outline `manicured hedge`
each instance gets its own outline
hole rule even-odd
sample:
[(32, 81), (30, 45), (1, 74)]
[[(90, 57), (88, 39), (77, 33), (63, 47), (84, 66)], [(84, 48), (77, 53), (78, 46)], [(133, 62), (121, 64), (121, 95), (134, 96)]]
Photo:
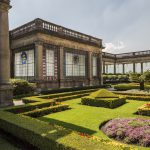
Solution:
[(89, 93), (85, 93), (87, 94), (81, 94), (69, 96), (68, 96), (57, 98), (52, 99), (56, 101), (56, 102), (60, 102), (73, 99), (78, 98), (79, 98), (89, 95)]
[(130, 82), (129, 79), (129, 75), (125, 74), (124, 75), (122, 74), (114, 74), (116, 75), (112, 74), (104, 74), (103, 77), (103, 82), (106, 83), (126, 83)]
[(28, 104), (19, 106), (15, 106), (7, 108), (5, 110), (16, 114), (21, 113), (23, 113), (34, 110), (38, 108), (39, 109), (44, 107), (48, 107), (56, 105), (57, 104), (53, 101), (45, 102), (47, 101), (43, 102), (40, 102)]
[(133, 92), (123, 91), (114, 91), (112, 92), (119, 95), (123, 95), (134, 96), (150, 96), (150, 94), (147, 93), (143, 93), (138, 91)]
[(139, 89), (139, 85), (137, 84), (117, 84), (119, 85), (115, 85), (114, 88), (115, 89), (121, 91), (135, 89)]
[[(140, 88), (139, 84), (117, 84), (119, 85), (115, 85), (114, 88), (115, 89), (120, 91), (129, 90), (136, 89), (140, 89)], [(150, 85), (145, 85), (145, 89), (150, 90)]]
[(36, 84), (33, 83), (29, 83), (28, 81), (20, 79), (11, 79), (10, 81), (13, 86), (13, 94), (14, 96), (21, 95), (29, 94), (33, 94), (36, 88)]
[(126, 101), (124, 97), (120, 98), (104, 98), (96, 99), (89, 96), (85, 97), (84, 96), (81, 100), (81, 103), (84, 105), (94, 106), (99, 107), (114, 108), (118, 107), (126, 103)]
[(126, 99), (133, 100), (146, 101), (150, 101), (150, 94), (139, 92), (131, 92), (133, 93), (129, 92), (120, 92), (122, 91), (118, 92), (119, 91), (115, 92), (112, 92), (119, 95), (123, 95), (126, 96)]
[(150, 101), (150, 96), (126, 96), (127, 99), (132, 100), (146, 101)]
[(62, 93), (52, 94), (44, 96), (39, 96), (39, 98), (48, 99), (53, 98), (57, 98), (61, 97), (65, 96), (63, 97), (72, 95), (83, 94), (88, 93), (96, 91), (96, 89), (90, 89), (88, 90), (84, 90), (78, 91), (68, 92)]
[(115, 149), (120, 148), (118, 149), (123, 150), (130, 149), (130, 147), (120, 144), (116, 142), (112, 142), (109, 140), (104, 140), (99, 138), (98, 140), (94, 140), (95, 138), (91, 139), (81, 136), (78, 134), (62, 127), (57, 126), (55, 125), (51, 125), (45, 122), (32, 118), (25, 116), (16, 115), (8, 112), (0, 111), (0, 128), (14, 136), (36, 147), (41, 150), (81, 150), (85, 149), (86, 150), (101, 149), (106, 150), (111, 149)]
[(138, 108), (138, 113), (139, 115), (143, 115), (150, 116), (150, 103), (146, 103), (148, 104), (145, 104), (142, 106)]
[(69, 109), (69, 105), (65, 104), (60, 104), (62, 105), (58, 105), (49, 107), (45, 107), (41, 109), (37, 109), (23, 113), (21, 114), (24, 115), (36, 118), (39, 117), (52, 113), (53, 113), (66, 110)]
[(59, 93), (68, 92), (77, 91), (84, 90), (95, 89), (102, 88), (106, 88), (110, 85), (106, 84), (105, 85), (93, 86), (78, 87), (68, 88), (54, 89), (47, 90), (43, 91), (41, 91), (41, 94), (50, 94)]
[(84, 96), (88, 95), (92, 92), (96, 91), (95, 89), (91, 89), (89, 90), (85, 90), (72, 92), (68, 92), (55, 94), (51, 94), (44, 96), (46, 95), (42, 96), (38, 96), (26, 97), (22, 99), (24, 103), (37, 102), (42, 102), (47, 100), (45, 99), (50, 100), (54, 100), (58, 102), (59, 102), (72, 99), (76, 98), (80, 98)]

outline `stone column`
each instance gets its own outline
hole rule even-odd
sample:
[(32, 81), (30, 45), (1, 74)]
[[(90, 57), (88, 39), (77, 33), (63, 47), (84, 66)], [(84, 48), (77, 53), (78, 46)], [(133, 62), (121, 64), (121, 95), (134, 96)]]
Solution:
[(114, 74), (116, 74), (116, 62), (114, 62)]
[(125, 64), (121, 64), (123, 65), (123, 74), (125, 74)]
[(43, 43), (41, 42), (35, 42), (35, 77), (37, 81), (39, 81), (43, 79)]
[(103, 74), (105, 74), (105, 61), (103, 61), (103, 67), (102, 65), (103, 69)]
[(144, 70), (143, 72), (143, 62), (141, 62), (141, 72), (143, 75)]
[(0, 0), (0, 107), (9, 106), (9, 105), (13, 105), (13, 100), (12, 87), (9, 81), (10, 77), (10, 55), (9, 38), (9, 33), (8, 16), (8, 11), (10, 7), (9, 2), (9, 0)]
[(59, 85), (60, 89), (62, 87), (64, 87), (64, 60), (65, 62), (64, 57), (64, 49), (61, 45), (59, 52), (59, 59), (58, 64), (59, 68), (58, 77), (59, 81)]
[(88, 52), (88, 75), (89, 85), (93, 86), (92, 85), (92, 78), (93, 80), (92, 75), (93, 77), (92, 72), (93, 68), (92, 67), (92, 52)]
[(102, 52), (100, 52), (99, 57), (99, 67), (98, 65), (99, 69), (98, 68), (99, 72), (98, 74), (99, 76), (99, 84), (102, 85), (103, 85), (103, 79), (102, 66), (103, 68), (102, 59)]
[(133, 73), (137, 72), (136, 71), (135, 63), (133, 63)]

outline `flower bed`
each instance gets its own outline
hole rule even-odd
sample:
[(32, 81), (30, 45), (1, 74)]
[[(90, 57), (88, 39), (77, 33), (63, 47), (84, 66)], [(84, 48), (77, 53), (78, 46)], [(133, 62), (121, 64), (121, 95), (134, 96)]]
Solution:
[(136, 144), (141, 146), (150, 147), (150, 119), (136, 118), (130, 118), (126, 119), (115, 119), (111, 120), (108, 122), (101, 128), (102, 130), (108, 137), (113, 138), (117, 140), (119, 140), (129, 144)]
[(139, 115), (143, 115), (150, 116), (150, 103), (146, 103), (148, 104), (145, 104), (142, 106), (138, 108), (138, 113)]

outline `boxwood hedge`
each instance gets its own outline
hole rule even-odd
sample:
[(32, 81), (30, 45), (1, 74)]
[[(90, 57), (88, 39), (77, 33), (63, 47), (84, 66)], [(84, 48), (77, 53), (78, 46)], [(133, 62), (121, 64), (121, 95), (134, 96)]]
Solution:
[[(115, 85), (114, 88), (115, 89), (119, 91), (129, 90), (136, 89), (140, 89), (140, 85), (138, 84), (117, 84), (119, 85)], [(150, 85), (145, 85), (145, 89), (150, 90)]]
[(109, 140), (105, 140), (101, 139), (95, 140), (84, 137), (68, 129), (58, 126), (49, 124), (45, 122), (32, 118), (26, 116), (16, 115), (9, 112), (1, 111), (0, 112), (0, 128), (4, 130), (6, 132), (32, 145), (38, 149), (43, 150), (80, 150), (87, 149), (85, 150), (101, 149), (105, 150), (110, 149), (115, 149), (120, 148), (118, 149), (123, 150), (129, 149), (131, 148), (122, 144), (119, 144), (115, 142), (114, 143)]
[(96, 99), (89, 96), (85, 97), (84, 96), (81, 100), (81, 103), (84, 105), (94, 106), (99, 107), (114, 108), (118, 107), (124, 104), (125, 104), (126, 100), (124, 97), (120, 98), (102, 98)]
[(23, 113), (20, 114), (24, 115), (36, 118), (39, 117), (52, 113), (53, 113), (66, 110), (69, 108), (69, 105), (65, 104), (62, 104), (58, 105), (49, 107), (45, 107), (41, 109), (37, 109)]
[(138, 108), (138, 114), (141, 115), (150, 116), (150, 103), (146, 103), (148, 104), (145, 104), (142, 106)]
[(19, 106), (15, 106), (7, 108), (5, 110), (16, 114), (21, 113), (23, 113), (37, 109), (44, 108), (44, 107), (48, 107), (56, 105), (57, 104), (53, 101), (46, 101), (48, 102), (44, 101), (46, 102), (39, 102), (23, 105)]

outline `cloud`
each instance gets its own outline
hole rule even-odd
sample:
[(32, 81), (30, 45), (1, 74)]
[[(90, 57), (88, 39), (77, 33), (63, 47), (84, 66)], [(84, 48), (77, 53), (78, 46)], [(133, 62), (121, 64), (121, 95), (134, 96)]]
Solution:
[(106, 43), (104, 44), (105, 48), (105, 50), (103, 51), (113, 53), (118, 53), (118, 50), (126, 49), (124, 48), (126, 47), (123, 41), (118, 41), (114, 43)]
[[(87, 34), (94, 36), (98, 38), (103, 39), (103, 42), (106, 43), (106, 50), (109, 52), (113, 52), (117, 53), (122, 52), (127, 52), (141, 50), (150, 49), (150, 44), (149, 40), (150, 34), (150, 10), (149, 8), (150, 4), (150, 0), (89, 0), (43, 0), (11, 0), (12, 8), (10, 11), (10, 30), (24, 24), (36, 18), (41, 18), (46, 20), (78, 31)], [(114, 42), (119, 41), (120, 42)]]

